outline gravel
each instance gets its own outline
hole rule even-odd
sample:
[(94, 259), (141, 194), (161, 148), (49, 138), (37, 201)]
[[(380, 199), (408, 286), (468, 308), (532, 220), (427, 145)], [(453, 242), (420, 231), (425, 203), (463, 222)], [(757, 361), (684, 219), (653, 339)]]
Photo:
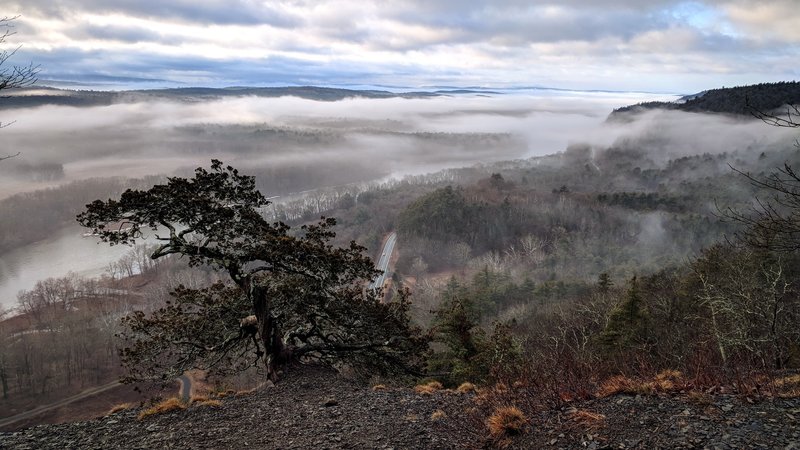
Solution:
[[(474, 394), (458, 394), (448, 390), (422, 396), (407, 388), (391, 388), (376, 390), (346, 379), (326, 369), (313, 367), (291, 372), (278, 384), (245, 396), (222, 399), (221, 407), (199, 406), (137, 420), (136, 409), (85, 422), (38, 426), (15, 432), (0, 432), (0, 449), (189, 449), (265, 448), (276, 449), (428, 449), (481, 448), (488, 444), (483, 418), (475, 416)], [(758, 448), (800, 450), (800, 399), (751, 399), (728, 395), (708, 395), (616, 396), (576, 403), (560, 409), (532, 413), (527, 433), (501, 443), (515, 449), (564, 448), (597, 449), (723, 449)]]

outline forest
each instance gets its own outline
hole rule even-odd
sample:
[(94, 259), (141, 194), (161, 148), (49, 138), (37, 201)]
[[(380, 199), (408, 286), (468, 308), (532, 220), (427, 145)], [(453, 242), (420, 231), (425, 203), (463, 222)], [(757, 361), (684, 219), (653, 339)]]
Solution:
[(750, 116), (756, 113), (768, 113), (787, 106), (800, 103), (800, 82), (793, 81), (791, 82), (765, 83), (753, 85), (722, 88), (708, 90), (692, 96), (686, 96), (685, 101), (675, 103), (665, 102), (647, 102), (615, 109), (608, 118), (613, 120), (623, 118), (625, 113), (653, 109), (663, 109), (678, 110), (688, 112), (706, 112)]
[[(370, 256), (379, 258), (382, 239), (393, 230), (399, 235), (390, 289), (396, 299), (411, 294), (410, 313), (414, 323), (427, 333), (432, 349), (426, 369), (447, 386), (520, 379), (573, 396), (587, 395), (589, 385), (613, 375), (647, 378), (668, 369), (681, 371), (699, 385), (742, 380), (800, 365), (800, 335), (795, 325), (800, 319), (796, 249), (774, 244), (792, 242), (777, 229), (761, 229), (758, 205), (775, 205), (768, 212), (795, 222), (797, 190), (791, 167), (800, 167), (800, 155), (792, 139), (781, 139), (761, 146), (688, 153), (669, 144), (664, 136), (644, 133), (620, 137), (609, 145), (574, 144), (557, 154), (470, 166), (392, 180), (353, 183), (313, 190), (277, 201), (262, 209), (265, 220), (281, 221), (294, 227), (312, 224), (322, 216), (339, 218), (332, 242), (342, 246), (353, 240), (365, 245)], [(188, 268), (185, 260), (169, 259), (159, 265), (148, 259), (146, 249), (134, 248), (126, 258), (110, 266), (104, 279), (88, 280), (73, 276), (41, 282), (18, 297), (22, 315), (0, 323), (0, 375), (5, 396), (47, 396), (57, 387), (74, 387), (74, 380), (105, 380), (118, 374), (119, 318), (136, 309), (151, 312), (168, 305), (171, 289), (231, 280), (210, 269)], [(0, 202), (0, 210), (33, 204), (30, 215), (0, 215), (0, 228), (19, 231), (15, 240), (38, 240), (41, 223), (48, 232), (73, 220), (69, 213), (56, 207), (67, 200), (116, 197), (129, 187), (146, 189), (164, 178), (136, 180), (104, 179), (75, 182), (61, 189), (12, 196)], [(467, 145), (517, 145), (509, 136), (420, 134), (414, 138), (428, 142), (476, 139)], [(258, 190), (302, 188), (289, 177), (280, 182), (276, 172), (253, 172)], [(103, 352), (87, 356), (89, 342), (102, 343)], [(249, 130), (270, 139), (276, 130)], [(314, 177), (298, 168), (299, 181)], [(231, 129), (205, 129), (211, 136)], [(0, 251), (15, 244), (0, 241)]]

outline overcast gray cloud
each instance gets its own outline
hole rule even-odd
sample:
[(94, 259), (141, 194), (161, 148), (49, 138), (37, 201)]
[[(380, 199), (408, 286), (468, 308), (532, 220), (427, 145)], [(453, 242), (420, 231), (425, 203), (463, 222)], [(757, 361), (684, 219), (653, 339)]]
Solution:
[(7, 0), (7, 14), (21, 14), (15, 39), (25, 45), (18, 58), (42, 64), (42, 79), (66, 78), (71, 82), (100, 76), (171, 80), (182, 84), (385, 84), (419, 86), (438, 84), (498, 86), (546, 84), (567, 87), (691, 92), (715, 86), (799, 78), (796, 61), (800, 55), (800, 12), (795, 0), (597, 0), (593, 1), (467, 0), (274, 0), (195, 1), (185, 0)]

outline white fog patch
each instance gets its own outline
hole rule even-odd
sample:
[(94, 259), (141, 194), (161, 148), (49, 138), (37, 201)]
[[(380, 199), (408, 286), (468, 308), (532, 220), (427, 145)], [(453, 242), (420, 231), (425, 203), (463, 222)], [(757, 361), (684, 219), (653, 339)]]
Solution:
[[(46, 106), (3, 111), (3, 116), (15, 118), (16, 124), (3, 130), (5, 147), (23, 154), (0, 167), (0, 197), (69, 181), (101, 176), (140, 177), (146, 175), (184, 173), (215, 158), (245, 168), (265, 169), (275, 177), (291, 169), (303, 168), (304, 177), (315, 177), (311, 168), (340, 173), (335, 182), (362, 181), (393, 175), (416, 174), (447, 168), (558, 153), (573, 144), (588, 144), (596, 154), (609, 146), (633, 146), (651, 152), (653, 161), (664, 162), (676, 156), (761, 147), (789, 139), (791, 130), (776, 130), (754, 120), (672, 111), (647, 111), (628, 123), (605, 122), (611, 109), (650, 99), (641, 94), (527, 92), (485, 95), (457, 95), (426, 98), (352, 98), (330, 103), (291, 97), (269, 98), (247, 97), (186, 101), (149, 101), (93, 107)], [(26, 165), (26, 173), (36, 173), (37, 167), (63, 166), (62, 178), (22, 177), (14, 166)], [(314, 185), (313, 178), (304, 185)]]

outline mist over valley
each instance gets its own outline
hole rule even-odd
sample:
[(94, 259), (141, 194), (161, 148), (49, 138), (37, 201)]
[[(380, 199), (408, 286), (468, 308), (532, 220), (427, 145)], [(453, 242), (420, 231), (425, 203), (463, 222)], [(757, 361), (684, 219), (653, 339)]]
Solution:
[[(98, 249), (92, 239), (86, 239), (72, 219), (91, 199), (117, 196), (127, 187), (144, 187), (170, 176), (186, 176), (215, 157), (256, 176), (257, 187), (278, 204), (294, 201), (317, 189), (362, 190), (373, 184), (473, 165), (491, 167), (495, 162), (531, 159), (547, 155), (585, 153), (592, 161), (611, 149), (638, 153), (640, 169), (662, 169), (672, 160), (692, 155), (728, 153), (746, 155), (754, 149), (784, 148), (794, 136), (791, 130), (771, 130), (754, 118), (655, 109), (641, 112), (625, 121), (607, 120), (613, 109), (651, 99), (653, 94), (540, 91), (532, 90), (438, 93), (375, 97), (371, 92), (346, 91), (352, 96), (324, 100), (320, 98), (237, 96), (207, 97), (190, 94), (150, 96), (114, 94), (114, 100), (103, 106), (68, 106), (48, 104), (57, 96), (92, 97), (96, 95), (79, 91), (18, 91), (3, 116), (14, 116), (15, 125), (3, 130), (5, 143), (22, 154), (0, 165), (0, 210), (7, 212), (0, 219), (0, 250), (4, 255), (0, 276), (0, 298), (7, 309), (15, 307), (17, 291), (30, 288), (40, 278), (64, 276), (68, 271), (98, 275), (124, 252)], [(728, 172), (731, 161), (723, 158), (709, 173), (692, 172), (691, 178)], [(48, 263), (53, 248), (64, 248), (63, 257), (75, 266)], [(643, 189), (620, 174), (613, 182), (616, 189)], [(28, 108), (12, 102), (30, 95), (43, 104)], [(95, 256), (73, 259), (69, 257), (75, 250)], [(9, 212), (22, 209), (31, 211), (22, 217)]]

